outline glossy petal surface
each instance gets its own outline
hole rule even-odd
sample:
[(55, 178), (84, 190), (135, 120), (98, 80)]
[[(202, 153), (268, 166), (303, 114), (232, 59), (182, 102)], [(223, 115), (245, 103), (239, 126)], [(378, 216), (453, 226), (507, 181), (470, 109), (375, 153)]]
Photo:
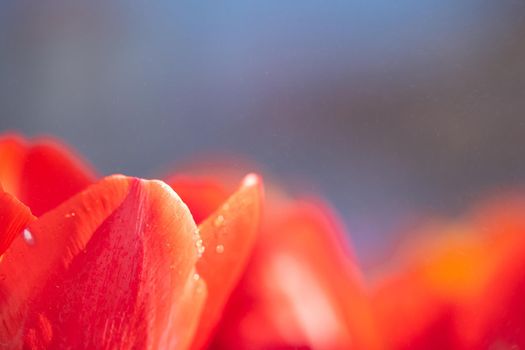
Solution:
[(16, 135), (14, 136), (6, 136), (0, 139), (0, 161), (2, 165), (0, 172), (0, 180), (3, 184), (7, 192), (11, 193), (16, 196), (24, 203), (30, 207), (34, 215), (39, 216), (56, 206), (93, 183), (95, 176), (91, 170), (63, 145), (53, 140), (47, 139), (41, 139), (31, 143)]
[(88, 349), (149, 349), (186, 347), (191, 339), (206, 295), (205, 284), (194, 274), (197, 257), (195, 224), (187, 208), (167, 185), (157, 181), (148, 181), (118, 176), (107, 178), (65, 202), (30, 225), (30, 236), (18, 237), (6, 252), (0, 264), (0, 274), (6, 277), (0, 283), (0, 341), (5, 347), (17, 349), (23, 346), (30, 349), (63, 348)]
[(236, 286), (245, 267), (255, 242), (259, 226), (259, 220), (261, 212), (262, 190), (262, 183), (258, 176), (252, 174), (246, 176), (240, 188), (210, 216), (199, 226), (204, 249), (203, 254), (197, 265), (198, 272), (206, 282), (208, 289), (208, 298), (199, 325), (197, 336), (194, 341), (192, 348), (199, 349), (208, 341), (211, 332), (216, 326), (222, 314), (223, 309), (232, 291)]
[(285, 205), (271, 207), (263, 225), (263, 230), (247, 269), (227, 308), (214, 344), (215, 348), (260, 349), (303, 348), (320, 349), (374, 349), (379, 347), (369, 307), (354, 264), (348, 257), (348, 252), (343, 248), (339, 228), (325, 210), (304, 201)]

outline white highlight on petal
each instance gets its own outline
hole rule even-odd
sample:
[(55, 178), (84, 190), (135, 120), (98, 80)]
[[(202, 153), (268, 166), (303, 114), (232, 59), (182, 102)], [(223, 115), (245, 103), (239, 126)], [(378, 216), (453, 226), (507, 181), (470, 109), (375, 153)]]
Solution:
[(22, 234), (24, 239), (26, 243), (30, 245), (34, 245), (35, 243), (34, 237), (30, 231), (28, 230), (30, 229), (24, 229)]
[(258, 176), (255, 174), (251, 173), (247, 175), (244, 177), (242, 184), (247, 187), (256, 185), (258, 182)]
[(215, 250), (217, 254), (222, 254), (224, 251), (224, 245), (220, 244), (216, 246)]
[[(275, 286), (278, 297), (286, 299), (292, 308), (299, 326), (303, 334), (314, 348), (332, 348), (335, 340), (345, 333), (345, 329), (340, 323), (332, 304), (312, 273), (293, 257), (283, 254), (279, 254), (273, 256), (269, 262), (268, 270), (267, 283), (274, 283), (275, 276), (279, 276), (279, 286)], [(284, 324), (283, 331), (288, 327)], [(291, 338), (293, 341), (293, 335), (289, 335)]]

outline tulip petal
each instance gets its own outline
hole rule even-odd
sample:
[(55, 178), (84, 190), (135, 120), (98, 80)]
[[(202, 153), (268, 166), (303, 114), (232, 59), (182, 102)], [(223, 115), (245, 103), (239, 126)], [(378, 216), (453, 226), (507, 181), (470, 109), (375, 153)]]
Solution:
[(168, 186), (158, 181), (148, 181), (114, 175), (101, 181), (45, 214), (30, 225), (28, 235), (16, 238), (0, 264), (0, 275), (5, 276), (0, 282), (0, 343), (7, 348), (24, 348), (127, 349), (184, 348), (191, 340), (206, 294), (205, 283), (195, 274), (197, 229), (188, 209)]
[(167, 182), (175, 191), (189, 208), (193, 216), (196, 223), (199, 224), (217, 209), (227, 200), (231, 192), (221, 183), (211, 178), (206, 177), (184, 176), (172, 176)]
[(369, 307), (353, 261), (348, 258), (348, 253), (343, 247), (339, 235), (341, 231), (324, 209), (305, 201), (272, 207), (270, 213), (266, 216), (261, 235), (242, 280), (230, 300), (213, 346), (217, 348), (258, 349), (299, 347), (321, 349), (374, 349), (379, 347)]
[(522, 296), (525, 292), (525, 220), (523, 215), (525, 202), (520, 204), (508, 203), (499, 208), (492, 206), (487, 210), (474, 212), (474, 218), (468, 216), (459, 222), (443, 224), (424, 229), (429, 238), (409, 246), (403, 257), (407, 260), (399, 271), (384, 278), (374, 293), (374, 307), (383, 333), (391, 349), (445, 349), (522, 348), (525, 344), (523, 315), (525, 307)]
[(16, 135), (7, 135), (0, 138), (0, 181), (2, 184), (5, 191), (18, 196), (19, 183), (23, 168), (27, 151), (27, 146), (25, 141), (20, 137)]
[(10, 245), (16, 235), (21, 233), (28, 224), (36, 218), (31, 213), (30, 209), (9, 193), (3, 192), (1, 185), (0, 188), (0, 258)]
[(217, 325), (228, 298), (238, 282), (253, 248), (258, 231), (263, 189), (261, 180), (257, 175), (251, 174), (246, 176), (239, 190), (232, 195), (220, 208), (199, 225), (200, 234), (203, 242), (203, 254), (197, 265), (198, 272), (206, 282), (208, 290), (208, 298), (206, 302), (192, 348), (201, 350), (209, 339), (210, 334)]
[(20, 137), (16, 136), (6, 136), (0, 139), (0, 160), (2, 167), (0, 174), (0, 180), (4, 185), (6, 191), (16, 196), (24, 203), (30, 207), (32, 212), (37, 216), (41, 215), (93, 183), (95, 176), (92, 171), (71, 152), (67, 151), (67, 147), (53, 140), (47, 139), (40, 139), (31, 144)]

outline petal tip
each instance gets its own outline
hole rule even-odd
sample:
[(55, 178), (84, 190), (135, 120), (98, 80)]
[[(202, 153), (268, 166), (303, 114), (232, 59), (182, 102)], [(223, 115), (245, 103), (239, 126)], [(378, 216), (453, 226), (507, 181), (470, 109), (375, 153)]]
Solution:
[(249, 187), (259, 185), (262, 183), (261, 177), (258, 175), (254, 173), (249, 173), (249, 174), (245, 176), (242, 182), (242, 185), (246, 187)]

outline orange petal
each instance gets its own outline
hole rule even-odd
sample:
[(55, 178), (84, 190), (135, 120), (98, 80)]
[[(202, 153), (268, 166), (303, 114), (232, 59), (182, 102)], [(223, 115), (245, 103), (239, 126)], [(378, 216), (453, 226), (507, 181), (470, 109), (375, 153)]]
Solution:
[(25, 160), (25, 158), (27, 151), (27, 144), (20, 136), (12, 134), (14, 135), (6, 135), (0, 138), (0, 180), (6, 192), (8, 192), (18, 196), (18, 191), (20, 184), (20, 179)]
[(407, 261), (399, 271), (383, 280), (374, 297), (374, 306), (383, 331), (392, 349), (449, 349), (518, 348), (525, 347), (524, 320), (525, 304), (521, 297), (525, 292), (525, 203), (517, 207), (513, 202), (502, 207), (475, 212), (474, 216), (465, 217), (461, 223), (445, 224), (427, 230), (431, 238), (415, 244), (404, 254)]
[(268, 209), (262, 232), (244, 276), (229, 303), (214, 344), (218, 348), (257, 349), (299, 347), (321, 349), (374, 349), (379, 347), (379, 339), (375, 331), (368, 303), (355, 266), (342, 242), (339, 227), (323, 208), (304, 202), (297, 202)]
[(30, 207), (32, 212), (38, 217), (94, 182), (95, 176), (93, 172), (71, 152), (67, 151), (67, 147), (53, 140), (47, 139), (42, 139), (30, 144), (20, 137), (16, 136), (6, 136), (0, 139), (0, 160), (2, 167), (0, 174), (0, 180), (4, 185), (6, 191), (16, 196), (23, 202)]
[(414, 350), (419, 349), (454, 349), (457, 344), (458, 340), (455, 336), (453, 328), (453, 306), (441, 296), (436, 293), (427, 285), (421, 281), (420, 276), (415, 273), (411, 272), (386, 279), (378, 286), (372, 298), (372, 304), (381, 333), (390, 349)]
[(226, 301), (237, 284), (241, 274), (244, 270), (255, 241), (258, 230), (262, 196), (262, 182), (258, 176), (251, 174), (246, 176), (239, 190), (232, 195), (224, 204), (203, 222), (199, 226), (200, 233), (203, 243), (203, 254), (197, 265), (198, 272), (206, 282), (208, 289), (208, 296), (192, 348), (201, 350), (209, 339), (210, 334), (216, 326), (222, 314)]
[(116, 176), (104, 179), (45, 214), (33, 223), (25, 234), (16, 239), (0, 263), (0, 275), (5, 276), (0, 283), (0, 341), (9, 348), (144, 349), (184, 347), (190, 342), (206, 295), (205, 284), (195, 275), (195, 265), (197, 260), (196, 237), (197, 228), (186, 207), (172, 190), (164, 183)]

